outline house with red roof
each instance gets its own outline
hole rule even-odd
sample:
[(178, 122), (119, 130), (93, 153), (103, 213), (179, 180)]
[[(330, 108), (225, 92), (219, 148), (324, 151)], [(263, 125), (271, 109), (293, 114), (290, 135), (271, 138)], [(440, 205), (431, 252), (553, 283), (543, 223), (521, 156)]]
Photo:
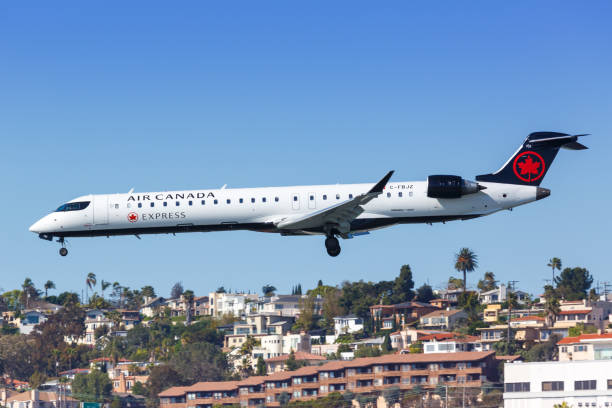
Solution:
[(564, 338), (557, 343), (559, 353), (559, 361), (595, 360), (612, 360), (612, 333), (606, 333), (602, 334), (582, 334), (578, 336)]

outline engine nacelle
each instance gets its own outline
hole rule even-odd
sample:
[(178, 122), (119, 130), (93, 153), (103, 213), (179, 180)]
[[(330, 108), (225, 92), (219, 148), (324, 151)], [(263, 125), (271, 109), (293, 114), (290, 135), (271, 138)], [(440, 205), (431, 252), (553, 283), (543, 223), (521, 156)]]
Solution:
[(430, 175), (428, 179), (427, 196), (433, 198), (459, 198), (464, 195), (476, 193), (486, 188), (473, 181), (463, 179), (462, 177), (453, 175)]

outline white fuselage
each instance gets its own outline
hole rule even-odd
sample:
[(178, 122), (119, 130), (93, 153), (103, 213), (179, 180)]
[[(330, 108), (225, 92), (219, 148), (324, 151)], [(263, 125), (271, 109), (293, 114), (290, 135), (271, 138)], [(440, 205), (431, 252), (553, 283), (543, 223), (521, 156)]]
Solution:
[[(176, 191), (140, 193), (90, 195), (79, 197), (67, 203), (89, 203), (82, 209), (51, 212), (30, 227), (30, 231), (51, 237), (94, 236), (227, 230), (238, 229), (283, 233), (288, 235), (323, 234), (323, 229), (285, 230), (276, 227), (277, 223), (288, 218), (317, 212), (367, 192), (373, 184), (340, 184), (303, 186)], [(486, 189), (459, 198), (447, 199), (431, 198), (427, 196), (427, 181), (413, 182), (388, 182), (382, 194), (363, 205), (363, 212), (350, 223), (350, 232), (361, 232), (401, 223), (427, 223), (472, 218), (535, 201), (537, 187), (498, 183), (480, 182)]]

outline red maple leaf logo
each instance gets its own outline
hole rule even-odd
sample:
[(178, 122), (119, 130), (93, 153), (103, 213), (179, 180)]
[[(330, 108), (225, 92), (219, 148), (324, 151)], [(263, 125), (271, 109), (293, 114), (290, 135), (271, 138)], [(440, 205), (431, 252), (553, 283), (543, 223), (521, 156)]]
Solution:
[[(518, 178), (526, 182), (531, 182), (537, 180), (544, 174), (545, 164), (543, 158), (537, 153), (530, 151), (518, 155), (514, 162), (514, 172)], [(522, 162), (518, 160), (522, 158)]]
[(136, 222), (138, 220), (138, 216), (137, 214), (132, 212), (128, 214), (128, 218), (127, 216), (129, 222)]

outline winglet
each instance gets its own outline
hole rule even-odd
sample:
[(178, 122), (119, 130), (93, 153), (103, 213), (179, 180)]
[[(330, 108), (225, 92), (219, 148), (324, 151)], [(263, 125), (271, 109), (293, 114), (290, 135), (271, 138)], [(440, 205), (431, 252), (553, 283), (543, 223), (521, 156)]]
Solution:
[(394, 170), (391, 170), (368, 192), (368, 194), (372, 193), (376, 193), (378, 194), (382, 193), (383, 189), (390, 179), (394, 172)]

